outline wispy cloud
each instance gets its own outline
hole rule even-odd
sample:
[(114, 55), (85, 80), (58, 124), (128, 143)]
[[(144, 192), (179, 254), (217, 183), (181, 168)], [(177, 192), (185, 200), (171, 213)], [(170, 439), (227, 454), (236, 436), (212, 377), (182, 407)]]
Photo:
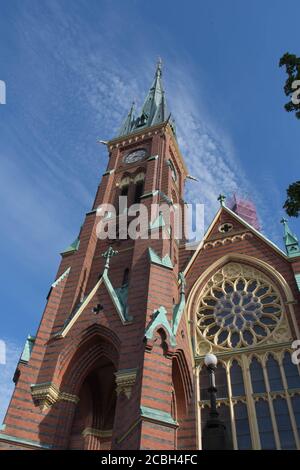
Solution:
[(220, 128), (213, 118), (211, 113), (205, 108), (199, 90), (199, 83), (196, 84), (192, 77), (192, 71), (185, 66), (181, 68), (176, 62), (176, 67), (172, 64), (168, 64), (171, 78), (168, 88), (172, 110), (176, 119), (179, 145), (186, 161), (190, 173), (200, 181), (194, 182), (187, 181), (186, 188), (186, 198), (188, 202), (205, 204), (205, 224), (207, 228), (219, 207), (217, 198), (220, 193), (224, 194), (229, 198), (235, 193), (241, 197), (251, 200), (255, 204), (261, 223), (262, 231), (276, 243), (280, 243), (282, 239), (278, 235), (278, 224), (280, 217), (280, 209), (276, 211), (270, 211), (272, 199), (276, 198), (279, 209), (281, 205), (279, 192), (270, 173), (266, 178), (266, 186), (269, 190), (269, 196), (262, 194), (255, 186), (255, 182), (251, 182), (245, 173), (242, 163), (242, 156), (237, 154), (229, 132)]
[[(141, 102), (152, 78), (155, 58), (137, 49), (135, 58), (121, 47), (118, 54), (114, 54), (114, 44), (110, 40), (110, 25), (113, 20), (105, 10), (101, 21), (101, 28), (96, 31), (91, 29), (85, 18), (78, 15), (75, 8), (66, 15), (60, 2), (47, 3), (48, 27), (40, 28), (40, 11), (24, 9), (17, 25), (22, 33), (22, 48), (30, 52), (28, 66), (36, 68), (36, 80), (40, 88), (24, 97), (31, 142), (25, 156), (26, 162), (32, 171), (21, 173), (22, 169), (13, 172), (7, 163), (2, 174), (2, 194), (5, 198), (5, 211), (10, 214), (8, 229), (18, 224), (19, 232), (12, 235), (22, 241), (20, 233), (25, 233), (26, 240), (30, 240), (33, 249), (40, 246), (39, 240), (47, 240), (49, 247), (57, 248), (59, 240), (63, 240), (60, 246), (77, 234), (79, 215), (89, 208), (107, 158), (105, 149), (96, 145), (96, 138), (110, 138), (114, 136), (133, 99)], [(186, 160), (190, 173), (199, 179), (199, 183), (188, 181), (186, 191), (187, 201), (204, 203), (206, 226), (214, 215), (218, 207), (217, 196), (222, 192), (229, 196), (234, 192), (251, 197), (256, 204), (271, 237), (277, 233), (264, 197), (256, 191), (244, 174), (243, 166), (235, 151), (229, 131), (222, 133), (201, 100), (201, 83), (195, 83), (192, 71), (176, 61), (166, 60), (165, 78), (168, 102), (177, 122), (179, 144)], [(51, 58), (51, 69), (36, 66), (43, 63), (45, 53)], [(13, 138), (21, 145), (23, 137), (16, 128)], [(19, 156), (11, 159), (17, 164)], [(55, 28), (50, 28), (48, 24), (55, 24)]]

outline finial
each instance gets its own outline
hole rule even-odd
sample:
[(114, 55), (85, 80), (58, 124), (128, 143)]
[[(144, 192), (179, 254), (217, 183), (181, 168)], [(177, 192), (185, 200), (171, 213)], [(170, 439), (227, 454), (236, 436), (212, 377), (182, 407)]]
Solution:
[(217, 200), (219, 201), (221, 206), (224, 206), (225, 205), (225, 201), (226, 197), (225, 195), (220, 194)]
[(113, 249), (110, 245), (109, 248), (103, 253), (100, 255), (106, 259), (106, 261), (105, 265), (104, 270), (108, 270), (109, 268), (110, 262), (110, 258), (118, 254), (118, 251), (113, 250)]
[(298, 238), (293, 233), (290, 229), (288, 222), (284, 217), (280, 220), (284, 227), (284, 234), (283, 238), (286, 250), (288, 257), (299, 256), (300, 256), (300, 248)]
[(162, 60), (159, 56), (158, 58), (156, 72), (157, 76), (158, 74), (161, 75), (162, 71)]

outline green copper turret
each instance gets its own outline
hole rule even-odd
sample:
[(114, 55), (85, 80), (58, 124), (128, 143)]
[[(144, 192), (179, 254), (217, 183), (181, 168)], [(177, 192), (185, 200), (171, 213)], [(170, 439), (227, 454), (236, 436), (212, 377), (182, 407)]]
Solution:
[(140, 129), (146, 128), (160, 124), (168, 120), (176, 137), (175, 123), (169, 112), (162, 83), (162, 67), (161, 60), (159, 60), (157, 66), (154, 79), (151, 87), (145, 99), (140, 115), (136, 119), (134, 116), (133, 106), (132, 106), (119, 131), (119, 136), (124, 136), (132, 133)]
[(287, 220), (283, 218), (281, 221), (284, 227), (284, 234), (283, 239), (284, 241), (287, 254), (289, 257), (300, 256), (300, 251), (299, 242), (297, 238), (291, 231), (288, 225)]

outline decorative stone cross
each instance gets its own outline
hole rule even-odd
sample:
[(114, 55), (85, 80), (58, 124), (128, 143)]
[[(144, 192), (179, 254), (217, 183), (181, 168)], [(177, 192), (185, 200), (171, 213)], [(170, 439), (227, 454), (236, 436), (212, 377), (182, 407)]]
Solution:
[(103, 310), (103, 306), (101, 304), (97, 304), (96, 307), (93, 308), (92, 311), (94, 314), (98, 314), (99, 312)]
[(229, 232), (232, 228), (232, 224), (225, 223), (221, 226), (220, 231), (224, 233), (225, 233)]
[(219, 201), (221, 206), (225, 206), (224, 205), (226, 197), (225, 195), (220, 194), (218, 198), (218, 202)]
[(112, 257), (118, 254), (118, 251), (112, 250), (114, 249), (110, 246), (101, 256), (105, 258), (106, 260), (106, 261), (105, 265), (104, 270), (108, 270), (109, 269), (110, 261), (111, 257)]

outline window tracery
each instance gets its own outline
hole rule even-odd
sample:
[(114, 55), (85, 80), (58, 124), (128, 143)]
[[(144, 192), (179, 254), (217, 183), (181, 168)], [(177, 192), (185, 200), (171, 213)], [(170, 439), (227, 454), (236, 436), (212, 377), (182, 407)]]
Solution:
[(275, 287), (263, 273), (253, 268), (237, 263), (229, 263), (216, 272), (207, 285), (200, 302), (197, 314), (197, 326), (199, 339), (203, 338), (223, 348), (238, 348), (257, 344), (266, 339), (275, 329), (280, 322), (283, 308), (279, 293)]
[[(239, 360), (235, 359), (222, 360), (218, 365), (216, 377), (216, 388), (220, 387), (220, 391), (217, 395), (217, 405), (220, 417), (225, 423), (232, 437), (234, 448), (239, 449), (290, 449), (299, 448), (300, 412), (300, 379), (298, 367), (291, 362), (290, 352), (282, 351), (278, 357), (268, 354), (248, 355), (242, 360), (239, 354)], [(209, 413), (208, 375), (206, 367), (201, 364), (200, 375), (200, 399), (199, 404), (201, 412), (201, 428), (203, 429)], [(292, 389), (285, 387), (284, 383), (288, 384), (288, 377), (295, 377), (299, 386)]]

